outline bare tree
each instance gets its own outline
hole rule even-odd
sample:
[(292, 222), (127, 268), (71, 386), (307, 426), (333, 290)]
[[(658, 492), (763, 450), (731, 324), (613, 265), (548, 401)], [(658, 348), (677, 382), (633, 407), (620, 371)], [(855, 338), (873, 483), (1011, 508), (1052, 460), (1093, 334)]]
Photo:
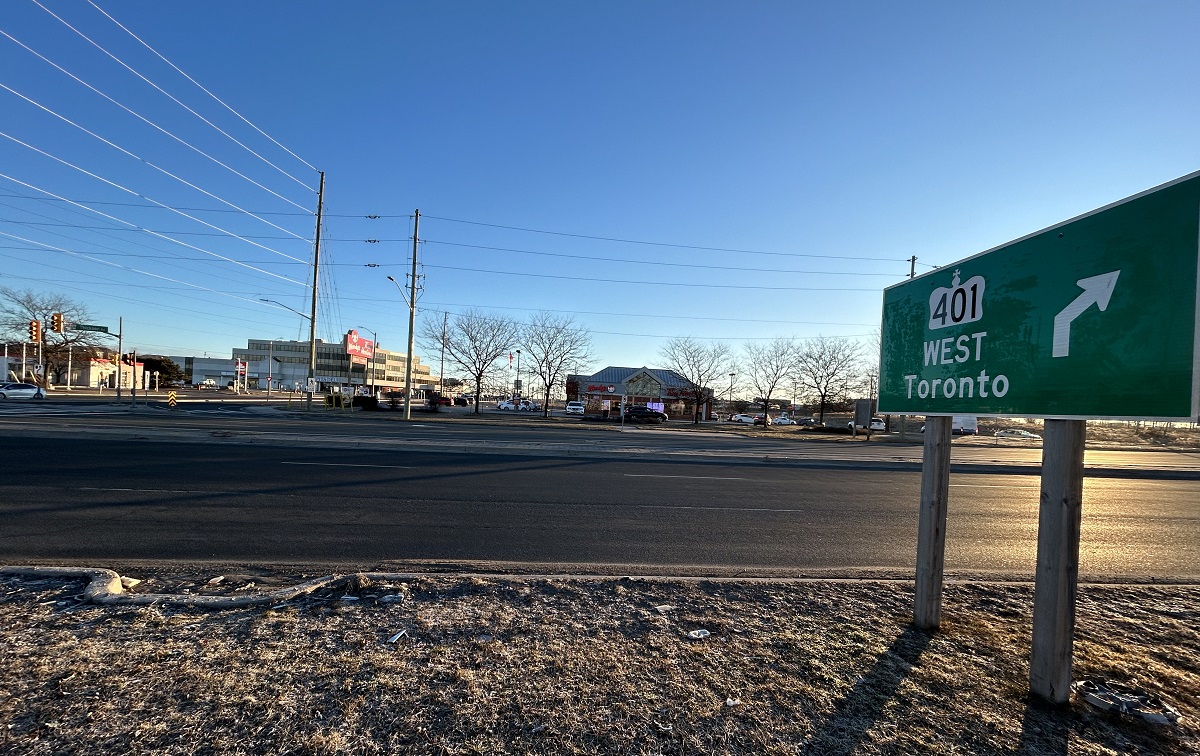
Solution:
[(690, 382), (689, 395), (694, 401), (694, 423), (699, 423), (702, 403), (713, 395), (713, 388), (719, 379), (727, 376), (733, 363), (731, 351), (725, 342), (715, 342), (706, 345), (691, 337), (683, 337), (670, 340), (659, 352), (664, 365)]
[[(31, 290), (17, 290), (0, 286), (0, 336), (6, 343), (12, 341), (21, 342), (29, 340), (27, 331), (30, 320), (42, 321), (42, 359), (47, 371), (40, 382), (45, 385), (47, 377), (54, 375), (56, 384), (63, 381), (70, 357), (78, 356), (82, 360), (89, 359), (108, 347), (108, 335), (98, 332), (73, 330), (73, 324), (90, 320), (92, 316), (85, 306), (61, 294), (40, 294)], [(54, 313), (62, 313), (66, 328), (62, 334), (51, 331), (51, 318)]]
[(785, 382), (792, 373), (797, 362), (799, 351), (796, 341), (792, 338), (777, 338), (765, 343), (749, 342), (744, 346), (743, 381), (751, 388), (762, 405), (764, 416), (768, 414), (771, 397)]
[(858, 379), (861, 344), (842, 337), (817, 337), (806, 340), (799, 350), (795, 368), (801, 386), (815, 394), (819, 403), (819, 418), (823, 423), (826, 405), (835, 399), (845, 399)]
[(503, 317), (489, 315), (481, 310), (472, 309), (454, 315), (444, 330), (442, 322), (422, 321), (421, 337), (426, 343), (435, 344), (444, 349), (447, 357), (461, 368), (473, 383), (475, 392), (474, 412), (478, 415), (483, 383), (497, 370), (497, 361), (512, 349), (518, 339), (521, 327), (516, 321)]
[(572, 317), (545, 312), (538, 312), (532, 316), (523, 333), (523, 344), (532, 372), (543, 382), (543, 416), (549, 416), (550, 396), (555, 386), (565, 382), (568, 367), (585, 363), (590, 360), (591, 338), (589, 333), (575, 322)]

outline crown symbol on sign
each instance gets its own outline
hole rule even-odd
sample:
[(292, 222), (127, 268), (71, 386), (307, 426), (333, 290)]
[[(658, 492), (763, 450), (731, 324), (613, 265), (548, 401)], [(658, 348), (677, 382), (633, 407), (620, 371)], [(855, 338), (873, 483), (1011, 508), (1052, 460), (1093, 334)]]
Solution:
[(958, 288), (960, 285), (960, 270), (956, 269), (954, 272), (951, 286), (954, 288)]

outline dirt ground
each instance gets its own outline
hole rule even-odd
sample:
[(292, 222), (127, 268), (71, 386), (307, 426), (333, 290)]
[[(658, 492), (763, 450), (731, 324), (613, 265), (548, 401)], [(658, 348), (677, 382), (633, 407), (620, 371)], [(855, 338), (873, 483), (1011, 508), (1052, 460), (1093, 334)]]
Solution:
[[(912, 583), (904, 580), (714, 580), (429, 575), (373, 582), (356, 579), (309, 596), (262, 608), (209, 610), (171, 606), (99, 606), (82, 600), (82, 580), (0, 576), (0, 752), (7, 754), (1022, 754), (1032, 755), (1200, 754), (1200, 585), (1084, 585), (1079, 592), (1074, 677), (1129, 684), (1166, 701), (1183, 715), (1169, 726), (1097, 709), (1077, 697), (1066, 707), (1041, 706), (1027, 696), (1032, 586), (999, 582), (952, 582), (946, 586), (942, 629), (930, 634), (911, 627)], [(242, 594), (316, 575), (186, 573), (152, 575), (133, 591)]]

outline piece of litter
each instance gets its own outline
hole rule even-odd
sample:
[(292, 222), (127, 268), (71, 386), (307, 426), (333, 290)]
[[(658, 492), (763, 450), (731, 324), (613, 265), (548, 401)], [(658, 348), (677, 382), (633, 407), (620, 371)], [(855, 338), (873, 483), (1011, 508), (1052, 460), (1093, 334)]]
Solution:
[(677, 608), (674, 605), (664, 604), (653, 607), (658, 613), (665, 613), (673, 610)]
[(476, 641), (480, 643), (490, 643), (493, 639), (492, 635), (486, 634), (482, 634), (476, 637)]
[(688, 637), (691, 639), (702, 639), (710, 636), (710, 632), (705, 629), (696, 629), (688, 632)]
[(538, 724), (530, 730), (531, 734), (536, 734), (541, 732), (546, 729), (546, 725), (542, 724)]
[(1081, 680), (1072, 684), (1073, 689), (1090, 704), (1102, 710), (1137, 716), (1150, 723), (1163, 725), (1176, 724), (1180, 718), (1180, 713), (1170, 705), (1158, 698), (1147, 693), (1128, 686), (1101, 680)]
[(660, 731), (665, 732), (671, 732), (673, 729), (673, 725), (668, 723), (663, 723), (655, 722), (655, 724)]
[(400, 638), (404, 637), (408, 634), (406, 630), (402, 630), (389, 638), (388, 637), (387, 643), (393, 643), (397, 642)]
[(224, 580), (224, 576), (218, 576), (207, 581), (207, 584), (214, 585), (219, 583)]
[(356, 601), (361, 600), (356, 596), (347, 595), (343, 595), (340, 600), (345, 601)]
[(727, 697), (726, 701), (725, 703), (726, 707), (734, 707), (742, 705), (741, 699), (731, 698)]
[(404, 596), (396, 594), (382, 596), (379, 600), (382, 603), (396, 603), (404, 601)]
[(143, 581), (139, 579), (125, 577), (121, 577), (121, 582), (122, 586), (126, 589), (130, 589), (137, 586)]

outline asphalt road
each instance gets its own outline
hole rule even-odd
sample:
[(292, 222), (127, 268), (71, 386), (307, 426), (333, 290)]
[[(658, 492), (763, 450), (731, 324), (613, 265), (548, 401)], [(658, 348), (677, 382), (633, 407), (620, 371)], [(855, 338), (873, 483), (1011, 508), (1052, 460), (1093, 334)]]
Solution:
[[(330, 437), (330, 424), (302, 424), (308, 445), (282, 445), (263, 438), (252, 443), (160, 442), (155, 433), (192, 427), (178, 415), (168, 422), (115, 417), (126, 437), (113, 437), (96, 418), (74, 424), (39, 418), (40, 432), (21, 434), (0, 460), (0, 561), (129, 562), (135, 560), (371, 564), (394, 560), (494, 561), (586, 565), (648, 565), (663, 570), (797, 570), (874, 568), (912, 571), (914, 560), (919, 474), (914, 471), (760, 462), (752, 457), (700, 455), (705, 438), (668, 439), (683, 452), (617, 453), (606, 447), (580, 455), (582, 440), (524, 443), (517, 454), (512, 436), (523, 429), (440, 428), (440, 434), (456, 433), (455, 453), (411, 442), (419, 424), (398, 424), (387, 430), (408, 442), (363, 448)], [(1173, 579), (1196, 575), (1200, 557), (1200, 480), (1087, 479), (1080, 565), (1082, 577), (1122, 576)], [(1029, 474), (953, 475), (946, 569), (1034, 575), (1038, 478)], [(213, 434), (246, 433), (258, 426), (256, 419), (210, 418), (192, 431)], [(32, 420), (9, 418), (3, 429), (10, 439)], [(626, 434), (607, 434), (616, 451), (628, 452)], [(514, 444), (514, 453), (494, 453), (507, 442)], [(274, 426), (274, 432), (288, 436), (290, 426)]]

